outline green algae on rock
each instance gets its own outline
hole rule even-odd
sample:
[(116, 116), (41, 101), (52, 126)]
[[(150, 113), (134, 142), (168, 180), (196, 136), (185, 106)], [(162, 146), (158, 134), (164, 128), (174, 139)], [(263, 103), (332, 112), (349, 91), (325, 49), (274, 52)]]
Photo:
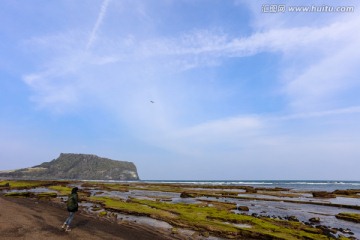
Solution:
[(335, 216), (336, 218), (344, 220), (353, 222), (360, 223), (360, 214), (354, 213), (348, 213), (344, 212), (346, 213), (340, 213)]
[(60, 195), (66, 196), (71, 193), (72, 188), (67, 186), (56, 185), (54, 186), (50, 186), (48, 187), (49, 189), (57, 191)]
[(33, 193), (29, 192), (10, 192), (3, 195), (6, 197), (31, 197), (36, 196)]
[[(313, 240), (329, 239), (323, 233), (321, 229), (317, 229), (298, 222), (292, 222), (267, 218), (258, 218), (246, 215), (234, 214), (224, 207), (208, 206), (204, 206), (204, 204), (195, 204), (173, 203), (159, 202), (148, 200), (132, 199), (125, 201), (119, 199), (107, 197), (90, 197), (89, 200), (102, 204), (105, 209), (137, 215), (143, 215), (167, 222), (175, 227), (187, 228), (193, 230), (201, 232), (209, 232), (213, 235), (221, 237), (230, 238), (265, 239), (284, 239), (288, 240), (297, 239), (315, 239)], [(235, 224), (244, 224), (251, 227), (240, 227)]]
[(5, 181), (0, 181), (0, 185), (5, 185), (10, 189), (19, 189), (17, 190), (24, 189), (28, 189), (37, 187), (46, 186), (53, 184), (53, 182), (47, 181), (37, 181), (25, 180), (21, 181), (15, 180), (9, 180)]
[(44, 199), (51, 198), (55, 198), (57, 197), (57, 193), (53, 192), (44, 192), (36, 194), (36, 197), (39, 198), (46, 198)]

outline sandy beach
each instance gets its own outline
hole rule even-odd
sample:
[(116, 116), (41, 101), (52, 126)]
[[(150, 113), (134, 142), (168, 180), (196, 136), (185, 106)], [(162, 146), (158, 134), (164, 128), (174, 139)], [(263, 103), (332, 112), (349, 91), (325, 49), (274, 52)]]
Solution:
[(90, 240), (105, 239), (126, 239), (130, 240), (134, 239), (160, 239), (158, 240), (174, 239), (174, 237), (168, 236), (164, 233), (158, 232), (140, 225), (131, 225), (128, 223), (117, 223), (102, 219), (97, 219), (80, 212), (74, 218), (71, 232), (65, 232), (61, 229), (61, 225), (68, 214), (63, 205), (45, 200), (29, 198), (7, 198), (0, 196), (0, 203), (1, 208), (0, 217), (0, 239), (52, 239), (86, 239)]

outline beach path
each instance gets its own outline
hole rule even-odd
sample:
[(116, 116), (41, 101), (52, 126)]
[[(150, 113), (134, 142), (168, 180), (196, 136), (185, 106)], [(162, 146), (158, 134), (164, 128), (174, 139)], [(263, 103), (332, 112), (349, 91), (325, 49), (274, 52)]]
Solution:
[(165, 234), (158, 232), (154, 229), (153, 230), (144, 226), (122, 222), (118, 223), (108, 221), (84, 215), (80, 213), (76, 215), (73, 221), (71, 232), (65, 232), (61, 229), (61, 225), (67, 217), (68, 213), (63, 205), (44, 200), (21, 198), (10, 198), (0, 196), (0, 239), (41, 239), (84, 239), (88, 240), (103, 239), (138, 239), (155, 239), (159, 240), (166, 239), (174, 239)]

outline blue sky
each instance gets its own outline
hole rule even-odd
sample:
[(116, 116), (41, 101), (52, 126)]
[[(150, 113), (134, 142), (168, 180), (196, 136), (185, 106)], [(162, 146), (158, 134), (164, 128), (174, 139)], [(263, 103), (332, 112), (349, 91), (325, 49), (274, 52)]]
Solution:
[[(129, 0), (47, 1), (43, 0), (25, 1), (2, 0), (0, 4), (0, 155), (2, 170), (28, 167), (57, 158), (60, 153), (88, 153), (119, 160), (133, 161), (137, 166), (141, 179), (196, 179), (201, 180), (230, 179), (326, 179), (359, 180), (360, 158), (360, 55), (358, 26), (360, 25), (359, 5), (358, 1), (308, 1), (294, 0), (280, 1), (161, 0), (151, 1)], [(285, 4), (289, 6), (306, 5), (355, 6), (353, 13), (310, 13), (306, 12), (262, 13), (263, 4)]]

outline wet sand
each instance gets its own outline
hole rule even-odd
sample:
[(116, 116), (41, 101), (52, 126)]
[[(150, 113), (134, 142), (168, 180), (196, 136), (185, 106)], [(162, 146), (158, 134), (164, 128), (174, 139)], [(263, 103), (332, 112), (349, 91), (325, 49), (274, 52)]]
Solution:
[(53, 239), (85, 239), (89, 240), (102, 239), (126, 239), (130, 240), (149, 239), (165, 240), (170, 239), (177, 239), (165, 232), (160, 232), (155, 229), (151, 229), (141, 225), (125, 223), (122, 222), (118, 223), (85, 215), (85, 213), (78, 212), (73, 219), (71, 232), (64, 232), (60, 227), (68, 215), (64, 205), (44, 200), (24, 198), (8, 198), (0, 196), (0, 239)]

